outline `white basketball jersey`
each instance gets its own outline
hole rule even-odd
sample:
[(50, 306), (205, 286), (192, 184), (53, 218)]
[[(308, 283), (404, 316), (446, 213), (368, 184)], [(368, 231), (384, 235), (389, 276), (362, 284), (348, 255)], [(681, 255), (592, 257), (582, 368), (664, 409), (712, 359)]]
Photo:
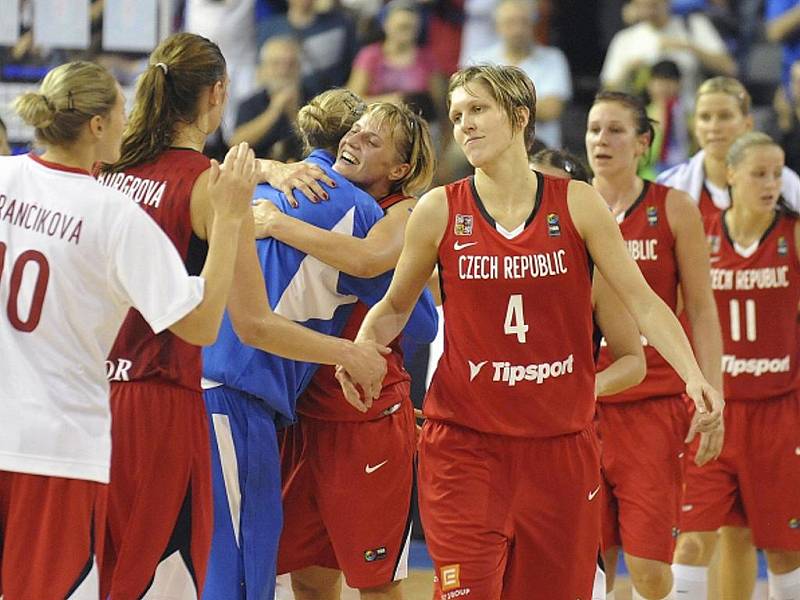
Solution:
[(105, 359), (129, 307), (138, 309), (156, 333), (170, 326), (198, 305), (203, 296), (203, 279), (188, 276), (175, 247), (148, 215), (121, 193), (103, 187), (86, 172), (49, 163), (33, 155), (0, 158), (0, 470), (108, 482), (111, 446), (110, 419)]

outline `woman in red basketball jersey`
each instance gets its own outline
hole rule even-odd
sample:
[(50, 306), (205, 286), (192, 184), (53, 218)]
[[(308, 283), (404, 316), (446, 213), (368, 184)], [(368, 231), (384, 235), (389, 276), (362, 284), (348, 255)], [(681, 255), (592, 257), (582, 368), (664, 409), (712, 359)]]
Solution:
[[(749, 527), (756, 546), (765, 550), (769, 569), (769, 598), (779, 600), (800, 597), (800, 438), (796, 432), (800, 417), (800, 370), (798, 366), (797, 306), (800, 299), (800, 223), (795, 212), (790, 212), (780, 198), (784, 152), (771, 138), (761, 133), (746, 133), (733, 144), (728, 153), (728, 181), (733, 205), (706, 224), (712, 263), (711, 280), (720, 315), (724, 346), (722, 366), (728, 410), (725, 415), (726, 445), (718, 461), (701, 470), (688, 463), (681, 530), (690, 534), (680, 536), (675, 560), (692, 575), (680, 596), (689, 600), (706, 600), (706, 569), (716, 544), (716, 530), (722, 526)], [(744, 598), (751, 590), (734, 590), (724, 598)]]
[[(683, 397), (684, 385), (678, 375), (652, 346), (645, 347), (649, 368), (644, 383), (617, 395), (601, 399), (598, 408), (598, 431), (602, 445), (601, 459), (606, 487), (603, 520), (603, 552), (609, 575), (607, 588), (612, 589), (618, 548), (624, 548), (636, 596), (656, 600), (667, 597), (672, 587), (671, 564), (681, 502), (684, 443), (691, 421)], [(652, 128), (643, 104), (638, 98), (618, 92), (600, 92), (589, 112), (586, 135), (586, 151), (594, 173), (593, 186), (601, 194), (617, 221), (630, 253), (650, 286), (673, 312), (677, 310), (679, 291), (695, 338), (695, 350), (703, 373), (709, 381), (721, 388), (720, 362), (721, 340), (718, 319), (708, 277), (708, 254), (699, 212), (685, 193), (637, 177), (637, 164), (652, 140)], [(704, 449), (698, 458), (702, 463), (712, 457), (704, 450), (707, 444), (717, 445), (718, 432), (702, 435)], [(611, 359), (606, 352), (601, 352), (600, 369)]]
[(445, 319), (445, 349), (427, 396), (419, 459), (420, 503), (428, 545), (436, 566), (437, 597), (516, 598), (567, 600), (590, 597), (599, 543), (599, 453), (592, 425), (595, 406), (595, 372), (591, 297), (593, 264), (598, 268), (651, 341), (687, 380), (687, 390), (703, 415), (695, 424), (702, 429), (718, 427), (723, 399), (703, 377), (686, 338), (673, 314), (647, 285), (626, 250), (617, 227), (600, 196), (585, 183), (541, 176), (529, 170), (527, 152), (534, 131), (535, 93), (531, 80), (517, 67), (476, 66), (459, 71), (450, 79), (449, 112), (455, 139), (475, 169), (475, 175), (425, 194), (412, 214), (397, 269), (387, 296), (369, 312), (356, 339), (391, 340), (399, 333), (435, 264), (439, 263)]
[[(162, 579), (154, 576), (160, 562), (169, 560), (171, 578), (182, 572), (186, 585), (202, 591), (210, 545), (212, 511), (209, 434), (201, 388), (201, 348), (166, 333), (155, 335), (136, 311), (130, 312), (109, 357), (111, 385), (113, 451), (109, 497), (107, 553), (101, 585), (105, 598), (138, 598), (148, 589), (162, 591)], [(167, 38), (150, 55), (150, 65), (138, 82), (134, 107), (123, 140), (121, 158), (98, 177), (104, 185), (120, 189), (147, 211), (172, 239), (191, 274), (210, 268), (205, 256), (206, 242), (214, 227), (207, 188), (209, 161), (202, 153), (207, 137), (219, 127), (227, 97), (228, 80), (224, 58), (215, 43), (195, 34), (181, 33)], [(331, 364), (345, 362), (364, 383), (385, 372), (385, 362), (376, 349), (318, 334), (276, 315), (269, 309), (262, 275), (255, 252), (252, 217), (244, 222), (234, 268), (226, 266), (215, 275), (233, 281), (227, 307), (238, 336), (250, 345), (294, 359)], [(191, 339), (196, 345), (215, 341), (225, 297), (218, 316), (204, 323)], [(244, 193), (253, 195), (254, 178)]]

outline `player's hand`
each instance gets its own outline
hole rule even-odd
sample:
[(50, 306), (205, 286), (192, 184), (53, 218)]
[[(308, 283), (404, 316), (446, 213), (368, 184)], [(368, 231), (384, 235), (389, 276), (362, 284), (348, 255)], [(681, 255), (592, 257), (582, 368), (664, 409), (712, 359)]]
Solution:
[[(372, 405), (373, 400), (379, 397), (382, 386), (382, 382), (387, 370), (387, 365), (384, 356), (389, 354), (391, 349), (368, 340), (355, 342), (350, 345), (350, 351), (343, 357), (342, 366), (344, 373), (337, 374), (344, 393), (349, 402), (362, 412), (366, 412)], [(359, 386), (363, 392), (363, 400), (359, 399), (359, 402), (355, 402), (350, 399)]]
[(273, 234), (276, 223), (284, 214), (271, 201), (259, 198), (253, 206), (253, 211), (255, 227), (255, 235), (256, 239), (270, 238)]
[(282, 192), (293, 207), (297, 207), (299, 203), (294, 194), (294, 190), (301, 192), (312, 202), (318, 202), (330, 198), (321, 184), (336, 188), (335, 182), (318, 166), (307, 162), (287, 163), (260, 160), (259, 164), (261, 175), (261, 180)]
[(707, 433), (715, 431), (723, 426), (724, 401), (721, 394), (703, 379), (689, 381), (686, 386), (686, 394), (695, 404), (695, 411), (690, 428), (685, 441), (689, 444), (697, 433)]
[(257, 171), (254, 153), (247, 143), (244, 142), (230, 148), (221, 166), (216, 160), (211, 159), (207, 187), (211, 205), (215, 215), (225, 218), (240, 219), (249, 214), (251, 209), (251, 201), (257, 180)]
[(695, 462), (698, 466), (702, 466), (718, 458), (722, 450), (724, 441), (724, 427), (719, 427), (713, 431), (700, 434), (699, 446), (695, 455)]

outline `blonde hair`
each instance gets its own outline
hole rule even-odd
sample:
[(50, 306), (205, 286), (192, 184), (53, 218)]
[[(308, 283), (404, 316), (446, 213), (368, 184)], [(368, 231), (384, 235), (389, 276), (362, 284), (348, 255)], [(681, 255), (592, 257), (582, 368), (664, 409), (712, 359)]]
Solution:
[(698, 88), (696, 94), (696, 103), (702, 95), (716, 93), (721, 93), (732, 97), (737, 103), (742, 115), (746, 116), (750, 114), (751, 106), (752, 102), (750, 94), (741, 82), (735, 78), (723, 76), (718, 76), (706, 80)]
[(367, 107), (363, 100), (356, 94), (345, 88), (339, 88), (326, 91), (316, 96), (300, 109), (297, 116), (297, 129), (307, 153), (316, 148), (322, 149), (336, 156), (340, 139), (348, 132), (353, 125), (364, 113)]
[(399, 191), (411, 197), (423, 192), (430, 186), (436, 166), (432, 140), (427, 122), (405, 105), (398, 105), (386, 102), (377, 102), (369, 105), (365, 114), (375, 118), (379, 125), (386, 125), (390, 131), (397, 152), (402, 161), (410, 165), (408, 172), (399, 180), (392, 182), (391, 192)]
[(79, 137), (84, 126), (93, 116), (107, 116), (117, 100), (117, 82), (107, 69), (94, 63), (82, 61), (76, 61), (61, 65), (49, 71), (41, 83), (38, 92), (28, 92), (23, 94), (14, 101), (14, 109), (24, 122), (34, 127), (36, 140), (45, 145), (67, 146), (75, 142)]
[(746, 152), (752, 148), (770, 146), (780, 147), (770, 136), (762, 132), (747, 132), (736, 139), (729, 149), (726, 156), (726, 164), (731, 167), (735, 167), (744, 160)]
[(149, 65), (137, 82), (134, 103), (123, 138), (121, 157), (114, 165), (105, 166), (103, 170), (118, 171), (152, 160), (171, 145), (177, 123), (192, 123), (197, 117), (199, 99), (203, 90), (225, 79), (226, 71), (225, 60), (218, 46), (213, 42), (199, 35), (188, 33), (179, 33), (168, 37), (157, 46), (149, 57)]
[(522, 117), (517, 109), (525, 107), (529, 110), (529, 120), (523, 131), (526, 151), (530, 149), (535, 137), (536, 98), (535, 87), (531, 79), (519, 67), (500, 65), (490, 65), (486, 64), (467, 67), (458, 71), (451, 76), (448, 89), (447, 99), (448, 111), (450, 107), (452, 94), (456, 88), (463, 87), (470, 93), (469, 84), (476, 81), (486, 85), (495, 101), (500, 105), (507, 115), (515, 132), (522, 129)]

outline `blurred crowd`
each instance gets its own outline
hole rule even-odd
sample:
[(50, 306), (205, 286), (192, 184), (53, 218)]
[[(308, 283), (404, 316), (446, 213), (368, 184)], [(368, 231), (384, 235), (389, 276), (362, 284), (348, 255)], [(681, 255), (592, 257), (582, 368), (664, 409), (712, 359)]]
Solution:
[[(161, 7), (160, 16), (169, 19), (166, 30), (187, 30), (217, 41), (227, 59), (231, 82), (229, 104), (223, 128), (207, 152), (221, 156), (229, 145), (247, 140), (260, 156), (289, 161), (301, 159), (301, 147), (293, 128), (299, 106), (326, 88), (345, 86), (368, 99), (409, 103), (429, 121), (437, 135), (439, 167), (437, 181), (451, 180), (467, 171), (464, 159), (449, 141), (446, 113), (447, 79), (458, 67), (473, 63), (492, 62), (518, 65), (530, 75), (537, 86), (537, 148), (563, 148), (582, 155), (585, 118), (592, 98), (599, 89), (618, 89), (643, 95), (658, 132), (649, 157), (642, 161), (641, 174), (649, 178), (685, 160), (697, 150), (691, 124), (695, 91), (702, 80), (719, 74), (738, 78), (752, 95), (755, 126), (782, 140), (789, 168), (800, 169), (800, 13), (800, 0), (429, 0), (176, 0)], [(145, 54), (104, 52), (101, 43), (103, 0), (94, 0), (90, 8), (92, 40), (88, 51), (66, 51), (35, 46), (32, 33), (33, 3), (24, 0), (19, 41), (14, 47), (0, 48), (0, 87), (10, 82), (37, 81), (51, 65), (87, 55), (111, 68), (122, 84), (131, 86), (146, 63)], [(5, 147), (5, 128), (0, 124), (0, 152)], [(12, 139), (20, 150), (28, 140)]]

